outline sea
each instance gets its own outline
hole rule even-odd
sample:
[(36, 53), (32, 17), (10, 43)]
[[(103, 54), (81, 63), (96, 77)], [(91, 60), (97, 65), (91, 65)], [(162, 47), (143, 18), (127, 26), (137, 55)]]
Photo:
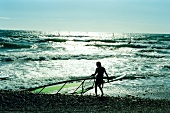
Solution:
[[(138, 96), (160, 98), (170, 98), (170, 34), (160, 34), (138, 33), (121, 33), (99, 32), (85, 32), (55, 31), (51, 32), (39, 31), (17, 30), (0, 30), (0, 78), (7, 77), (7, 79), (0, 79), (0, 90), (23, 90), (49, 84), (81, 77), (87, 77), (94, 73), (96, 68), (96, 62), (100, 61), (102, 65), (106, 70), (109, 76), (113, 76), (118, 77), (122, 75), (126, 75), (126, 79), (109, 83), (104, 86), (104, 91), (106, 95), (118, 95)], [(94, 95), (94, 90), (89, 93)]]

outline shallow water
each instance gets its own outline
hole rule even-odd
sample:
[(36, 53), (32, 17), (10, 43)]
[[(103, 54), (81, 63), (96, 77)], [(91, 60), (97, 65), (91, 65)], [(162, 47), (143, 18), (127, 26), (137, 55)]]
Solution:
[[(104, 84), (104, 89), (103, 87), (104, 95), (106, 96), (110, 96), (119, 97), (117, 96), (124, 97), (138, 97), (143, 98), (160, 99), (169, 99), (170, 101), (170, 82), (169, 78), (163, 77), (158, 77), (157, 79), (154, 77), (153, 77), (146, 79), (141, 79), (129, 80), (115, 81), (117, 82), (108, 83)], [(93, 89), (89, 91), (84, 95), (93, 95), (95, 94), (95, 90)], [(98, 95), (101, 95), (101, 93), (99, 89), (98, 90)]]
[[(119, 76), (125, 74), (128, 76), (143, 76), (147, 78), (141, 80), (137, 80), (127, 79), (127, 81), (123, 80), (118, 86), (127, 89), (134, 87), (142, 87), (142, 84), (146, 86), (144, 89), (153, 84), (153, 88), (162, 83), (162, 85), (169, 89), (170, 67), (170, 34), (140, 34), (134, 33), (120, 34), (106, 33), (96, 33), (74, 32), (60, 32), (60, 35), (56, 32), (24, 31), (0, 30), (0, 77), (6, 76), (10, 77), (6, 80), (1, 80), (0, 85), (0, 89), (7, 90), (13, 89), (11, 90), (25, 89), (29, 88), (57, 82), (57, 81), (68, 80), (76, 77), (89, 76), (94, 72), (96, 67), (95, 62), (100, 61), (107, 71), (110, 76)], [(106, 86), (108, 88), (117, 86), (116, 83), (111, 84), (111, 86)], [(123, 92), (129, 94), (124, 89)], [(112, 93), (116, 91), (111, 91)]]

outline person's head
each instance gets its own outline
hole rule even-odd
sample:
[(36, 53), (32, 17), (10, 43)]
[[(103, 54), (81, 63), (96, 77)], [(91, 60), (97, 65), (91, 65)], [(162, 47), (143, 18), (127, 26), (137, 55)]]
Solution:
[(101, 63), (100, 62), (96, 62), (96, 66), (99, 67), (101, 67)]

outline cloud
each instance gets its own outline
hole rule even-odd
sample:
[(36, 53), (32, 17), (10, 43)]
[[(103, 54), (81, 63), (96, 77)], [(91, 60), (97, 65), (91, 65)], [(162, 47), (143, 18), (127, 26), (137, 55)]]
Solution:
[(6, 20), (10, 20), (12, 18), (6, 17), (0, 17), (0, 19)]

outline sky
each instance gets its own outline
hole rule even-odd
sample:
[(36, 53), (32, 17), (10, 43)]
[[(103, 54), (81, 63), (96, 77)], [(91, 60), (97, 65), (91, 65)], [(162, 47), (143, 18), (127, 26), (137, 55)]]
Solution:
[(0, 29), (29, 30), (57, 31), (73, 31), (94, 32), (104, 32), (127, 33), (170, 33), (170, 0), (0, 0)]

